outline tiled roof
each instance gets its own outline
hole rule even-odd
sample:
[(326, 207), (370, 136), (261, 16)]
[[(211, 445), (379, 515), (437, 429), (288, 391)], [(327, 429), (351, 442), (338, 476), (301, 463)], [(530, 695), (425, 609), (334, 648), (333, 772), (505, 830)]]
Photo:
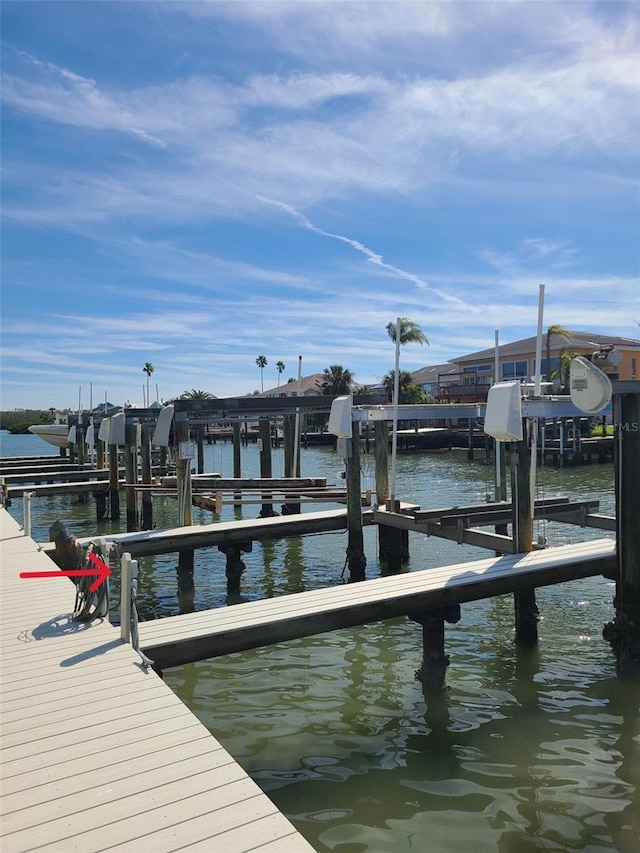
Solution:
[[(315, 373), (305, 377), (301, 377), (300, 384), (300, 395), (304, 396), (312, 394), (320, 394), (321, 392), (317, 384), (323, 381), (324, 373)], [(292, 396), (297, 395), (298, 389), (298, 384), (297, 379), (291, 382), (280, 383), (280, 385), (264, 391), (258, 396)]]
[(413, 383), (417, 385), (432, 384), (438, 382), (439, 377), (457, 373), (457, 367), (451, 363), (445, 363), (436, 365), (426, 366), (412, 372), (411, 374)]
[[(563, 348), (596, 349), (603, 345), (612, 345), (618, 348), (640, 349), (640, 340), (607, 335), (584, 331), (568, 330), (572, 336), (568, 337), (558, 334), (551, 334), (550, 339), (550, 347), (553, 352)], [(535, 352), (536, 344), (536, 337), (532, 336), (527, 338), (505, 344), (499, 346), (499, 357)], [(486, 359), (491, 361), (494, 357), (494, 347), (464, 355), (450, 360), (451, 364), (455, 364)], [(546, 335), (543, 331), (542, 345), (543, 349), (543, 356), (546, 348)]]

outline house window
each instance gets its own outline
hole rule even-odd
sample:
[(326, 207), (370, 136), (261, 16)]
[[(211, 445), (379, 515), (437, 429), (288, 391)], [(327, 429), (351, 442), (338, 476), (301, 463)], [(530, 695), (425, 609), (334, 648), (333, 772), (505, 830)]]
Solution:
[(512, 380), (519, 379), (524, 380), (528, 379), (528, 362), (525, 360), (520, 361), (506, 362), (502, 364), (502, 380)]
[(477, 384), (482, 385), (487, 385), (491, 383), (491, 376), (489, 375), (492, 369), (492, 364), (484, 364), (482, 365), (476, 365), (463, 368), (463, 385), (473, 385)]
[(552, 376), (556, 372), (558, 368), (558, 364), (559, 360), (557, 356), (550, 357), (550, 369), (547, 365), (547, 360), (544, 356), (541, 360), (541, 373), (545, 380), (551, 380)]

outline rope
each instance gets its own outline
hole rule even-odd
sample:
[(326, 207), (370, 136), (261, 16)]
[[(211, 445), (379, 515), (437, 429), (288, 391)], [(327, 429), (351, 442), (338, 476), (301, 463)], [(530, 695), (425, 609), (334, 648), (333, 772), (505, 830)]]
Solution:
[[(98, 575), (85, 575), (77, 578), (75, 603), (72, 619), (78, 622), (89, 622), (99, 618), (106, 618), (109, 608), (109, 598), (108, 581), (105, 580), (95, 592), (90, 592), (89, 588), (97, 576)], [(79, 557), (77, 568), (86, 569), (93, 567), (88, 556), (91, 553), (102, 558), (101, 549), (95, 543), (90, 542), (85, 553)]]

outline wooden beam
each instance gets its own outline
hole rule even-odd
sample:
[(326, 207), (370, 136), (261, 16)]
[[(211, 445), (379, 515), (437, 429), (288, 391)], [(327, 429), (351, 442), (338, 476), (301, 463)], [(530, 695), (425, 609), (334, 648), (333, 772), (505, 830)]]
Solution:
[(141, 647), (160, 669), (347, 627), (352, 627), (415, 613), (424, 613), (479, 599), (610, 572), (615, 566), (615, 544), (608, 539), (533, 552), (458, 564), (363, 582), (257, 601), (144, 623), (140, 625)]

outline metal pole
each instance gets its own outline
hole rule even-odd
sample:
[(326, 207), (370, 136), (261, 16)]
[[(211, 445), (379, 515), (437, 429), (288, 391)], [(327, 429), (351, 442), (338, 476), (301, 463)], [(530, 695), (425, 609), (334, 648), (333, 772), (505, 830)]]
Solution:
[(395, 511), (396, 462), (397, 450), (397, 436), (399, 385), (399, 363), (401, 324), (401, 319), (399, 316), (396, 323), (395, 340), (395, 357), (394, 380), (393, 403), (392, 440), (392, 458), (391, 473), (389, 487), (390, 494), (389, 503), (389, 510)]
[[(544, 302), (545, 284), (539, 284), (538, 319), (536, 342), (536, 356), (534, 382), (534, 393), (536, 397), (540, 396), (541, 390), (541, 363), (542, 341), (542, 333)], [(530, 468), (530, 502), (532, 517), (534, 512), (536, 488), (537, 454), (538, 432), (538, 419), (531, 419), (531, 445)], [(550, 375), (550, 365), (547, 365), (547, 369)]]
[[(298, 459), (300, 439), (300, 410), (299, 407), (296, 409), (295, 422), (294, 449), (293, 464), (293, 477), (300, 476), (299, 463)], [(302, 357), (301, 354), (298, 358), (297, 396), (299, 399), (301, 388), (301, 373)]]
[[(495, 454), (495, 500), (502, 500), (502, 450), (503, 452), (502, 443), (498, 440), (494, 438)], [(500, 381), (499, 372), (499, 330), (494, 330), (494, 385)]]

